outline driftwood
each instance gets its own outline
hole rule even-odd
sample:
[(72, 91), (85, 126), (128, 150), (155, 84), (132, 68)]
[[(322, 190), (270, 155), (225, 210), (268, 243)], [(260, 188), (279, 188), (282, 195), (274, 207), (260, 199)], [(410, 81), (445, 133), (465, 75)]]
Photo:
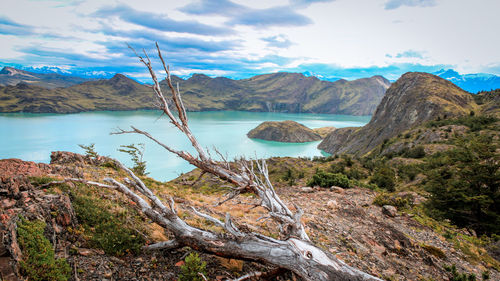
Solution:
[[(342, 261), (312, 244), (301, 221), (302, 211), (298, 206), (294, 206), (295, 213), (279, 198), (270, 181), (266, 161), (237, 161), (238, 169), (233, 171), (227, 161), (217, 161), (211, 158), (209, 152), (203, 149), (189, 128), (187, 114), (178, 89), (172, 85), (169, 68), (164, 61), (160, 49), (156, 43), (159, 58), (166, 73), (166, 80), (171, 96), (170, 100), (165, 97), (148, 55), (141, 56), (131, 48), (143, 64), (148, 68), (154, 83), (152, 87), (160, 105), (162, 112), (169, 118), (170, 122), (186, 136), (197, 153), (196, 157), (185, 151), (175, 150), (146, 132), (134, 127), (130, 130), (120, 130), (114, 134), (134, 133), (143, 135), (195, 166), (201, 169), (203, 173), (210, 173), (231, 184), (232, 190), (225, 198), (221, 198), (220, 205), (242, 193), (254, 193), (260, 201), (256, 204), (267, 210), (265, 218), (274, 220), (277, 224), (281, 240), (258, 233), (240, 230), (233, 221), (229, 213), (221, 220), (192, 208), (193, 214), (205, 219), (224, 229), (225, 234), (198, 228), (191, 226), (177, 216), (173, 200), (164, 203), (129, 169), (116, 160), (117, 165), (127, 173), (128, 177), (121, 182), (111, 178), (104, 179), (107, 184), (91, 183), (106, 187), (112, 187), (125, 195), (139, 206), (142, 212), (152, 220), (173, 234), (175, 240), (166, 241), (145, 247), (145, 250), (170, 249), (183, 246), (188, 246), (196, 250), (227, 258), (233, 258), (258, 262), (280, 268), (290, 270), (305, 280), (317, 281), (326, 280), (381, 280), (373, 276), (349, 266)], [(260, 276), (263, 273), (252, 273), (241, 277), (239, 281)], [(174, 104), (176, 111), (171, 111), (169, 102)]]

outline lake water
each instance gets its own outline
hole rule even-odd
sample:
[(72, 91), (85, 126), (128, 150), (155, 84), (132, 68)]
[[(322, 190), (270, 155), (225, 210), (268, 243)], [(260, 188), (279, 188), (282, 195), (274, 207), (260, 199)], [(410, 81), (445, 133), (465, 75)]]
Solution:
[[(149, 132), (156, 138), (178, 150), (195, 151), (189, 145), (187, 138), (176, 130), (164, 117), (160, 118), (160, 111), (120, 111), (116, 112), (91, 112), (75, 114), (40, 114), (18, 113), (0, 114), (0, 159), (9, 158), (18, 158), (31, 161), (48, 163), (50, 159), (50, 152), (58, 150), (84, 153), (78, 144), (86, 145), (94, 143), (98, 154), (114, 157), (130, 166), (131, 162), (127, 154), (116, 151), (120, 146), (135, 143), (145, 143), (145, 158), (149, 175), (158, 180), (164, 181), (173, 179), (182, 173), (190, 171), (193, 167), (141, 135), (130, 134), (124, 135), (109, 135), (117, 128), (128, 129), (130, 125)], [(274, 121), (293, 120), (312, 128), (331, 126), (339, 128), (350, 126), (362, 126), (370, 121), (370, 116), (351, 116), (345, 115), (266, 113), (220, 111), (218, 112), (189, 112), (188, 116), (191, 129), (203, 146), (212, 149), (214, 146), (231, 160), (240, 156), (253, 157), (290, 156), (294, 157), (303, 156), (309, 157), (322, 155), (321, 151), (316, 148), (319, 142), (296, 144), (265, 141), (249, 139), (245, 134), (263, 121)]]

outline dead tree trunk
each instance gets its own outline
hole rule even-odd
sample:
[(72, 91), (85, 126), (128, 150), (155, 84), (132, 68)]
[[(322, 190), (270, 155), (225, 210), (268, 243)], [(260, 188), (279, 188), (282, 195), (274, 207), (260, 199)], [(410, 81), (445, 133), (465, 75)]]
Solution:
[(185, 151), (178, 151), (161, 142), (148, 133), (133, 127), (130, 131), (120, 130), (115, 134), (134, 133), (141, 134), (202, 170), (203, 173), (210, 173), (232, 184), (232, 191), (219, 204), (223, 203), (245, 192), (254, 193), (260, 200), (255, 204), (268, 210), (267, 218), (273, 219), (278, 225), (282, 241), (257, 233), (240, 231), (233, 222), (229, 213), (222, 220), (200, 212), (192, 208), (194, 214), (208, 220), (224, 229), (225, 233), (219, 233), (190, 226), (185, 221), (178, 217), (172, 200), (166, 205), (129, 169), (116, 160), (117, 165), (130, 176), (121, 182), (111, 178), (104, 179), (108, 184), (100, 184), (100, 186), (115, 188), (132, 200), (141, 208), (142, 212), (159, 225), (173, 233), (175, 240), (162, 242), (149, 246), (148, 249), (174, 248), (180, 246), (188, 246), (194, 249), (224, 257), (255, 261), (289, 270), (306, 280), (316, 281), (329, 280), (381, 280), (375, 277), (347, 265), (342, 261), (312, 244), (301, 221), (302, 210), (295, 205), (295, 214), (279, 197), (270, 182), (266, 162), (238, 160), (239, 169), (235, 172), (226, 161), (216, 161), (211, 158), (209, 153), (202, 148), (188, 126), (188, 118), (179, 91), (171, 83), (169, 67), (165, 63), (157, 43), (156, 45), (160, 59), (167, 75), (166, 79), (177, 116), (170, 110), (168, 99), (164, 96), (148, 55), (144, 51), (144, 57), (134, 52), (142, 63), (148, 68), (154, 83), (153, 90), (160, 103), (160, 108), (174, 126), (178, 128), (188, 139), (198, 154), (196, 157)]

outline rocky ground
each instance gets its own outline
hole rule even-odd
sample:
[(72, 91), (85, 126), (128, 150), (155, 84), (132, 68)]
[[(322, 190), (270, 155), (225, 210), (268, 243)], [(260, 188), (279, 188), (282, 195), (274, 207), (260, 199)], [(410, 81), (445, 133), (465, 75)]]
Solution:
[[(400, 210), (392, 206), (381, 207), (372, 203), (378, 192), (363, 188), (342, 189), (334, 187), (330, 189), (307, 187), (300, 180), (294, 184), (276, 183), (277, 191), (285, 202), (298, 204), (305, 212), (304, 221), (307, 231), (314, 242), (351, 265), (387, 280), (449, 280), (449, 275), (442, 266), (455, 264), (460, 272), (474, 273), (480, 281), (483, 272), (489, 272), (490, 280), (499, 280), (498, 261), (474, 258), (488, 255), (485, 249), (471, 242), (475, 239), (474, 233), (450, 227), (441, 229), (434, 226), (434, 221), (426, 219), (416, 211)], [(102, 249), (89, 247), (81, 233), (71, 230), (78, 229), (79, 222), (72, 204), (72, 199), (67, 192), (57, 192), (51, 187), (36, 183), (36, 179), (47, 176), (56, 179), (67, 177), (83, 178), (96, 181), (105, 176), (120, 176), (118, 172), (106, 166), (106, 158), (91, 159), (77, 154), (57, 152), (52, 154), (52, 164), (40, 164), (13, 159), (0, 160), (0, 239), (0, 280), (16, 280), (19, 268), (18, 263), (24, 257), (16, 241), (16, 223), (20, 216), (30, 219), (40, 219), (46, 222), (45, 236), (50, 240), (58, 257), (65, 257), (72, 267), (72, 280), (177, 280), (184, 259), (192, 250), (186, 248), (168, 252), (145, 252), (115, 256), (107, 254)], [(210, 207), (219, 200), (223, 190), (214, 187), (221, 186), (220, 181), (204, 175), (202, 181), (196, 182), (197, 170), (169, 183), (161, 183), (150, 179), (145, 182), (163, 198), (173, 197), (181, 215), (188, 222), (201, 227), (212, 227), (190, 215), (187, 206), (195, 206), (218, 217), (230, 210), (238, 224), (269, 234), (273, 232), (273, 225), (266, 221), (254, 223), (264, 211), (258, 208), (251, 209), (252, 196), (243, 196), (214, 209)], [(260, 265), (242, 261), (221, 259), (208, 255), (202, 255), (202, 259), (207, 262), (208, 280), (226, 280), (257, 269), (267, 269)], [(147, 241), (154, 242), (167, 239), (168, 234), (143, 218), (138, 220), (146, 229)], [(106, 191), (103, 196), (129, 208), (134, 207), (119, 195), (111, 191)], [(415, 193), (400, 195), (409, 197), (416, 206), (424, 199)], [(274, 159), (269, 167), (277, 166), (283, 161), (302, 161), (298, 159)], [(280, 280), (294, 280), (293, 275), (281, 274)], [(454, 233), (454, 239), (446, 238), (446, 233)], [(313, 163), (305, 161), (313, 169)], [(79, 188), (76, 184), (70, 188)]]

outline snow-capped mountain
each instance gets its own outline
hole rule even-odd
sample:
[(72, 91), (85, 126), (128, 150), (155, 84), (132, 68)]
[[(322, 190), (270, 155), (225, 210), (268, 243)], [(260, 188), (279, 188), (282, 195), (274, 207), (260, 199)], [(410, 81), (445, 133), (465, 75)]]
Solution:
[(460, 74), (451, 68), (446, 70), (443, 69), (432, 74), (434, 74), (450, 81), (465, 90), (474, 93), (481, 91), (488, 91), (494, 89), (500, 88), (500, 76), (492, 74), (481, 73), (473, 74)]

